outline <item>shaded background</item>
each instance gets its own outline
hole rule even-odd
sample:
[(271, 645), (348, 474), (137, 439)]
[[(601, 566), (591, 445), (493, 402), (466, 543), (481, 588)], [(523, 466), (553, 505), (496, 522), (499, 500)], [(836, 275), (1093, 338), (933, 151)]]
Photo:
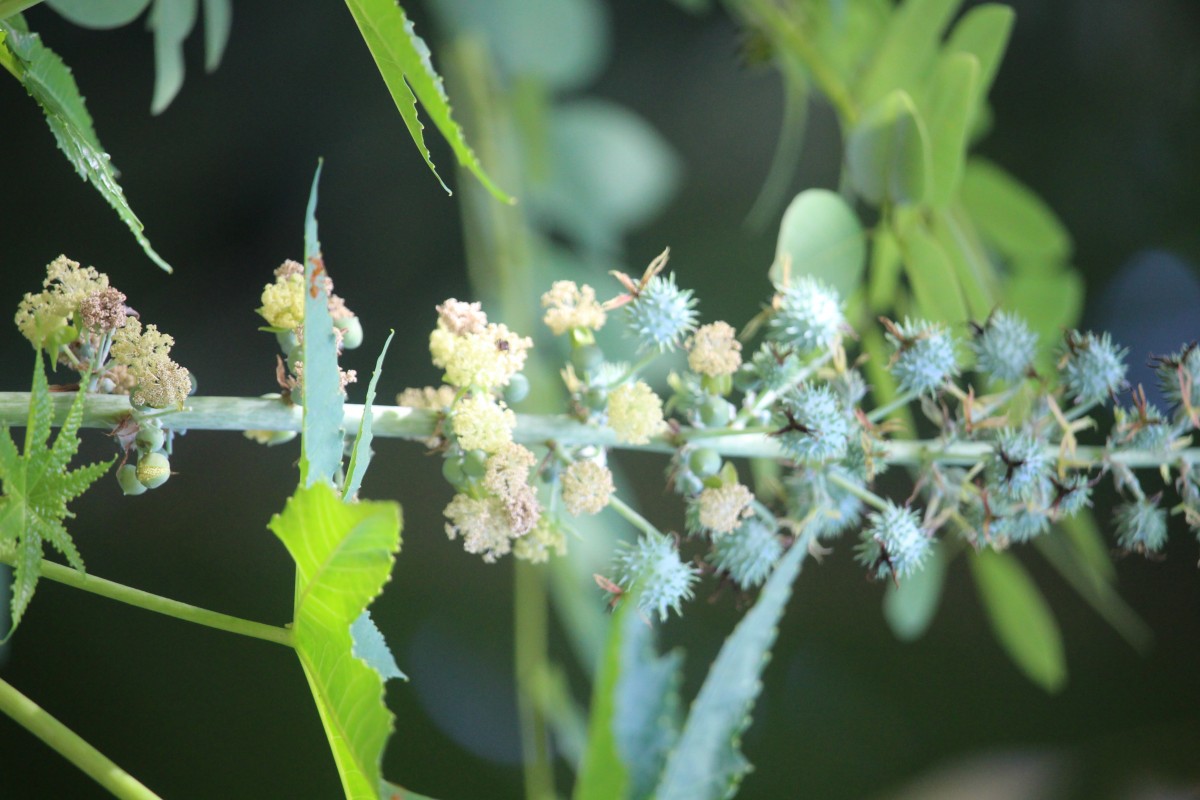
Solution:
[[(278, 262), (301, 253), (303, 205), (317, 156), (327, 158), (320, 204), (321, 239), (337, 288), (364, 320), (368, 342), (346, 362), (366, 373), (389, 326), (398, 332), (381, 384), (381, 396), (437, 380), (424, 344), (436, 301), (467, 294), (458, 208), (424, 168), (347, 12), (338, 3), (239, 3), (225, 62), (213, 76), (202, 76), (199, 36), (188, 42), (189, 77), (181, 94), (160, 118), (148, 115), (153, 75), (151, 41), (138, 24), (111, 33), (77, 30), (41, 7), (28, 12), (29, 23), (73, 67), (124, 188), (155, 246), (178, 270), (159, 274), (112, 212), (60, 157), (37, 109), (14, 81), (0, 81), (4, 166), (0, 208), (0, 309), (13, 309), (59, 252), (108, 272), (143, 316), (176, 336), (175, 358), (197, 374), (203, 394), (256, 394), (273, 390), (274, 341), (254, 331), (259, 291)], [(1179, 526), (1162, 563), (1127, 557), (1118, 564), (1122, 592), (1157, 633), (1152, 653), (1136, 655), (1038, 560), (1026, 557), (1063, 626), (1071, 674), (1066, 690), (1050, 698), (1020, 677), (992, 639), (962, 563), (954, 564), (934, 628), (915, 645), (897, 644), (878, 613), (882, 587), (866, 582), (843, 546), (820, 567), (808, 566), (789, 609), (744, 750), (755, 767), (741, 798), (852, 798), (891, 796), (915, 779), (929, 780), (910, 797), (1052, 797), (1179, 797), (1200, 778), (1200, 579), (1195, 538)], [(1013, 41), (993, 93), (996, 127), (980, 149), (1032, 186), (1058, 211), (1077, 240), (1076, 263), (1088, 276), (1089, 318), (1134, 346), (1134, 361), (1197, 336), (1200, 193), (1200, 12), (1184, 1), (1020, 1)], [(44, 582), (1, 668), (5, 677), (166, 798), (338, 797), (338, 780), (300, 669), (286, 649), (180, 623)], [(744, 66), (737, 31), (722, 14), (691, 17), (668, 4), (623, 0), (606, 5), (613, 27), (611, 60), (592, 92), (636, 110), (674, 147), (682, 168), (678, 192), (666, 210), (627, 241), (627, 261), (640, 266), (668, 243), (684, 283), (696, 288), (705, 318), (748, 319), (765, 296), (775, 234), (741, 224), (764, 178), (779, 122), (780, 89), (773, 71)], [(363, 494), (405, 503), (405, 547), (375, 616), (412, 681), (387, 689), (398, 725), (384, 761), (387, 776), (439, 798), (520, 796), (511, 666), (511, 569), (481, 564), (443, 536), (439, 510), (452, 494), (418, 445), (381, 440)], [(277, 623), (288, 617), (293, 576), (285, 551), (264, 526), (294, 487), (296, 447), (265, 450), (231, 434), (196, 432), (179, 441), (171, 483), (138, 499), (123, 499), (111, 476), (74, 504), (72, 531), (92, 573), (217, 610)], [(0, 798), (99, 797), (102, 791), (24, 731), (0, 718)], [(699, 601), (664, 631), (665, 644), (688, 647), (688, 695), (738, 615), (728, 596), (712, 605)], [(796, 186), (834, 185), (839, 159), (833, 115), (816, 105)], [(3, 389), (25, 389), (32, 360), (28, 346), (12, 331), (0, 339)], [(637, 499), (669, 528), (680, 504), (649, 487)], [(638, 486), (657, 486), (663, 462), (642, 456), (624, 462)], [(109, 457), (111, 446), (95, 433), (86, 456)], [(434, 157), (450, 178), (450, 154), (434, 141)], [(423, 8), (412, 4), (419, 31), (432, 30)]]

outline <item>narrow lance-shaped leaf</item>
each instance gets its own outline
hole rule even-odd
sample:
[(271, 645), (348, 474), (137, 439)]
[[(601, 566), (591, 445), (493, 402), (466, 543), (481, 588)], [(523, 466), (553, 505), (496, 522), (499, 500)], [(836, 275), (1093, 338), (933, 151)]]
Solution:
[(969, 559), (980, 596), (997, 639), (1020, 670), (1032, 681), (1050, 693), (1059, 690), (1065, 682), (1067, 673), (1061, 634), (1045, 600), (1021, 564), (1009, 553), (983, 552)]
[(130, 207), (119, 184), (109, 156), (100, 145), (90, 116), (71, 72), (58, 56), (42, 44), (38, 36), (28, 31), (19, 17), (0, 22), (0, 62), (13, 73), (39, 105), (60, 148), (79, 174), (93, 185), (130, 229), (148, 257), (164, 270), (171, 272), (171, 266), (156, 253), (143, 233), (144, 226)]
[(330, 485), (320, 482), (299, 489), (269, 526), (287, 548), (297, 567), (297, 593), (293, 627), (296, 649), (314, 697), (348, 800), (377, 800), (382, 782), (380, 767), (383, 750), (393, 726), (393, 717), (384, 704), (383, 680), (377, 671), (355, 655), (351, 628), (388, 580), (400, 540), (400, 509), (396, 503), (367, 501), (345, 504)]
[(929, 319), (958, 324), (966, 322), (969, 317), (952, 261), (937, 241), (921, 223), (909, 227), (902, 235), (901, 246), (906, 273), (911, 285), (919, 314)]
[(462, 130), (453, 117), (442, 79), (434, 69), (429, 48), (415, 32), (413, 25), (395, 0), (345, 0), (412, 137), (427, 164), (449, 194), (449, 189), (438, 174), (424, 140), (422, 123), (418, 119), (416, 104), (418, 99), (440, 133), (451, 147), (460, 165), (471, 172), (495, 197), (505, 202), (513, 202), (489, 177), (466, 141)]
[(302, 485), (310, 485), (317, 481), (333, 482), (341, 467), (343, 440), (342, 427), (344, 404), (337, 363), (336, 339), (328, 306), (328, 294), (325, 283), (326, 273), (318, 237), (316, 214), (319, 182), (322, 166), (319, 162), (312, 184), (305, 220), (305, 285), (304, 330), (302, 358), (303, 405), (304, 409), (300, 468)]
[(1013, 9), (1002, 4), (986, 3), (968, 10), (956, 24), (949, 36), (944, 53), (968, 53), (976, 57), (979, 64), (979, 76), (976, 94), (976, 114), (985, 101), (997, 74), (1007, 46), (1015, 16)]
[(662, 657), (655, 656), (653, 629), (639, 614), (635, 596), (623, 597), (612, 619), (603, 659), (593, 692), (587, 749), (581, 766), (573, 797), (577, 800), (611, 800), (618, 797), (639, 800), (650, 796), (669, 752), (679, 734), (679, 686), (681, 679), (682, 654), (677, 651)]
[(857, 95), (868, 106), (896, 89), (913, 90), (920, 84), (936, 51), (938, 41), (960, 5), (962, 0), (906, 0), (892, 12), (884, 38), (859, 83)]
[(797, 543), (780, 561), (764, 586), (758, 600), (726, 640), (711, 668), (689, 713), (677, 745), (670, 755), (655, 795), (656, 800), (717, 800), (730, 797), (749, 766), (739, 749), (739, 738), (748, 723), (753, 704), (761, 689), (761, 675), (776, 637), (778, 624), (807, 549), (803, 543)]
[(230, 34), (232, 26), (232, 5), (230, 0), (203, 0), (205, 53), (205, 69), (209, 72), (214, 72), (219, 65), (224, 53)]
[(394, 335), (394, 330), (389, 333), (378, 357), (368, 387), (358, 432), (351, 455), (346, 483), (343, 489), (343, 498), (348, 499), (354, 498), (361, 486), (361, 482), (372, 457), (371, 444), (373, 438), (372, 429), (372, 407), (375, 399), (378, 380), (381, 374), (383, 361)]

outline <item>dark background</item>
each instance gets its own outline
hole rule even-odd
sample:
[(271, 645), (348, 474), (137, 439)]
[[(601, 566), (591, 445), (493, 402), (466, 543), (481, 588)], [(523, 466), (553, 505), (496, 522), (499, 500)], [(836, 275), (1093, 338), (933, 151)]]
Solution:
[[(202, 75), (199, 36), (188, 42), (188, 82), (160, 117), (148, 115), (153, 75), (151, 41), (139, 23), (112, 33), (76, 29), (41, 7), (28, 12), (29, 23), (73, 68), (131, 203), (175, 275), (159, 274), (111, 211), (59, 156), (39, 112), (15, 81), (0, 80), (0, 140), (4, 155), (0, 201), (0, 309), (14, 310), (23, 292), (37, 290), (45, 264), (61, 252), (106, 271), (144, 317), (176, 336), (175, 358), (197, 374), (204, 395), (252, 395), (273, 390), (274, 342), (256, 331), (258, 294), (279, 261), (301, 254), (303, 209), (316, 158), (326, 157), (319, 215), (326, 262), (369, 336), (347, 364), (367, 373), (388, 327), (398, 332), (381, 384), (381, 397), (437, 380), (424, 344), (436, 301), (467, 294), (458, 210), (422, 164), (348, 14), (339, 3), (239, 3), (225, 62), (214, 75)], [(940, 775), (942, 795), (928, 783), (911, 797), (1177, 797), (1200, 780), (1200, 578), (1195, 537), (1178, 525), (1162, 563), (1124, 557), (1118, 564), (1122, 593), (1156, 632), (1153, 651), (1137, 655), (1031, 553), (1024, 554), (1063, 627), (1071, 673), (1066, 690), (1049, 697), (1022, 678), (993, 640), (962, 562), (954, 564), (935, 626), (917, 644), (893, 640), (879, 613), (880, 586), (866, 582), (844, 547), (799, 580), (744, 749), (755, 766), (742, 798), (849, 798), (889, 796), (920, 776)], [(1183, 0), (1022, 2), (1013, 41), (993, 94), (996, 127), (981, 149), (1042, 193), (1076, 237), (1076, 264), (1088, 277), (1089, 318), (1135, 344), (1135, 361), (1197, 337), (1200, 194), (1200, 12)], [(1, 667), (6, 678), (166, 798), (338, 797), (336, 773), (299, 666), (284, 648), (191, 626), (44, 582)], [(405, 503), (404, 550), (375, 616), (412, 681), (388, 686), (397, 725), (383, 764), (389, 777), (439, 798), (520, 796), (511, 666), (511, 568), (481, 564), (443, 536), (439, 511), (452, 493), (418, 445), (379, 440), (364, 494)], [(720, 13), (692, 18), (666, 3), (612, 2), (613, 58), (593, 93), (624, 103), (648, 119), (677, 151), (684, 171), (674, 203), (627, 243), (628, 262), (641, 265), (666, 244), (709, 317), (743, 321), (758, 310), (775, 236), (741, 224), (766, 172), (782, 102), (774, 74), (742, 64), (735, 27)], [(288, 616), (293, 581), (288, 557), (264, 525), (294, 487), (296, 448), (262, 449), (233, 434), (193, 432), (178, 444), (171, 483), (138, 499), (123, 499), (111, 476), (74, 504), (76, 541), (93, 574), (240, 616), (282, 624)], [(95, 797), (102, 791), (16, 725), (0, 718), (0, 798)], [(728, 598), (713, 605), (697, 602), (664, 632), (667, 645), (687, 645), (689, 693), (738, 615)], [(817, 106), (796, 188), (834, 183), (839, 159), (833, 117)], [(27, 344), (12, 330), (0, 342), (3, 390), (27, 388), (32, 358)], [(654, 486), (663, 463), (650, 457), (624, 462), (639, 485)], [(664, 520), (680, 510), (651, 487), (638, 500)], [(89, 455), (107, 458), (112, 447), (95, 433)], [(435, 141), (434, 157), (450, 177), (450, 154)], [(422, 8), (413, 7), (419, 31), (431, 30)]]

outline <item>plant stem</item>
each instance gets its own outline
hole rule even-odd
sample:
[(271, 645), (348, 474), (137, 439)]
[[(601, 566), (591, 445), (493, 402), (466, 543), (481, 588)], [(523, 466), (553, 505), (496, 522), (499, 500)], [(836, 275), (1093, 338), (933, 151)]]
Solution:
[(878, 495), (848, 480), (836, 472), (831, 470), (826, 475), (826, 479), (880, 511), (887, 511), (888, 503)]
[[(171, 415), (168, 427), (179, 429), (239, 431), (254, 430), (300, 430), (303, 410), (277, 399), (219, 397), (192, 397), (185, 410)], [(679, 448), (679, 440), (693, 435), (689, 427), (676, 434), (655, 436), (648, 443), (635, 445), (619, 442), (614, 431), (562, 415), (518, 414), (514, 440), (524, 444), (592, 445), (605, 448), (671, 453)], [(947, 443), (934, 439), (887, 441), (885, 462), (894, 465), (917, 465), (927, 462), (972, 465), (992, 452), (992, 446), (984, 442)], [(1200, 463), (1200, 448), (1194, 447), (1162, 453), (1143, 450), (1107, 451), (1103, 445), (1078, 445), (1072, 464), (1118, 463), (1133, 469), (1159, 467), (1165, 464)], [(373, 432), (376, 437), (424, 440), (432, 436), (439, 416), (436, 412), (405, 407), (373, 405)], [(725, 457), (786, 459), (777, 442), (767, 434), (741, 432), (712, 438), (707, 445)], [(84, 406), (83, 427), (112, 428), (131, 411), (127, 396), (89, 395)], [(28, 392), (0, 392), (0, 426), (24, 426), (29, 406)], [(345, 404), (343, 425), (346, 430), (357, 430), (363, 413), (363, 405)], [(52, 395), (56, 425), (63, 421), (74, 395), (64, 394)], [(1047, 445), (1044, 449), (1049, 459), (1057, 460), (1059, 453), (1057, 445)]]
[(115, 796), (124, 800), (161, 800), (158, 796), (114, 763), (95, 748), (4, 680), (0, 678), (0, 710), (69, 761)]
[(904, 392), (890, 402), (869, 412), (867, 417), (870, 422), (877, 422), (883, 419), (893, 412), (917, 398), (918, 394), (915, 392)]
[(650, 535), (659, 533), (657, 528), (638, 512), (613, 495), (609, 500), (609, 507), (623, 517), (635, 527), (644, 533)]
[(514, 651), (519, 719), (525, 759), (524, 781), (526, 800), (555, 800), (554, 772), (546, 717), (538, 707), (539, 681), (545, 680), (548, 648), (548, 600), (545, 581), (545, 572), (526, 562), (517, 560), (514, 567)]
[[(85, 575), (69, 567), (43, 560), (40, 569), (41, 577), (157, 613), (213, 628), (293, 647), (292, 633), (289, 629), (251, 621), (205, 609), (150, 593), (91, 575)], [(12, 559), (0, 559), (0, 563), (12, 564)]]

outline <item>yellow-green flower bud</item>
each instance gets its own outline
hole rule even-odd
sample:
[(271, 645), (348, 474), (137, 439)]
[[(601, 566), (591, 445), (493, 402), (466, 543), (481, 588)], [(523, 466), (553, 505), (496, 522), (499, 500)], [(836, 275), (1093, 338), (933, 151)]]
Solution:
[(160, 452), (152, 452), (141, 457), (136, 468), (136, 478), (147, 489), (157, 488), (166, 482), (170, 476), (170, 465), (167, 456)]

